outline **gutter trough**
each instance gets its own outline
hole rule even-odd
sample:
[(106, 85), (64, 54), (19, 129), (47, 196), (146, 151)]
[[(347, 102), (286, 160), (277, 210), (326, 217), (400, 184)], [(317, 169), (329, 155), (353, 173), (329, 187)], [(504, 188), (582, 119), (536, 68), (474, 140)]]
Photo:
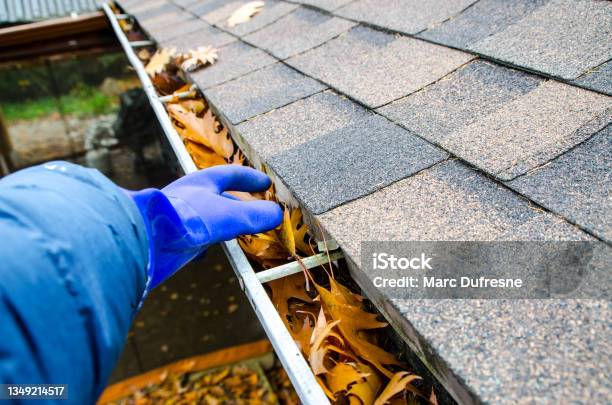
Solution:
[[(288, 276), (300, 272), (304, 268), (312, 268), (332, 260), (337, 260), (343, 257), (339, 250), (322, 252), (316, 255), (302, 259), (302, 263), (293, 262), (261, 272), (256, 273), (236, 240), (221, 243), (237, 277), (241, 288), (245, 293), (287, 374), (303, 404), (308, 405), (318, 405), (329, 404), (329, 400), (317, 382), (310, 367), (288, 331), (270, 299), (262, 283)], [(103, 4), (103, 9), (128, 59), (135, 70), (164, 133), (183, 172), (187, 175), (198, 170), (184, 145), (182, 140), (174, 128), (163, 104), (141, 62), (135, 53), (133, 48), (142, 44), (129, 41), (118, 23), (118, 19), (108, 4)], [(125, 19), (127, 15), (121, 14), (118, 18)]]

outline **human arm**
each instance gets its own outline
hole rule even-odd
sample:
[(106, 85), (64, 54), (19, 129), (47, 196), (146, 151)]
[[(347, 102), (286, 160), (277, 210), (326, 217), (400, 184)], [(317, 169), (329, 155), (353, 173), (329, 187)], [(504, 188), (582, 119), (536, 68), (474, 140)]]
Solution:
[[(257, 176), (260, 182), (255, 188), (266, 188), (270, 183), (260, 175), (245, 175), (244, 169), (218, 169), (187, 176), (161, 190), (150, 189), (134, 193), (120, 189), (97, 171), (63, 162), (53, 162), (16, 173), (0, 180), (0, 383), (22, 383), (69, 384), (69, 403), (92, 403), (102, 391), (120, 353), (130, 325), (145, 292), (169, 276), (212, 243), (232, 238), (240, 233), (259, 232), (276, 226), (280, 220), (280, 209), (269, 202), (260, 202), (255, 206), (221, 196), (226, 187), (250, 187)], [(164, 217), (157, 209), (160, 205), (166, 208)], [(227, 175), (227, 170), (234, 170), (234, 175)]]

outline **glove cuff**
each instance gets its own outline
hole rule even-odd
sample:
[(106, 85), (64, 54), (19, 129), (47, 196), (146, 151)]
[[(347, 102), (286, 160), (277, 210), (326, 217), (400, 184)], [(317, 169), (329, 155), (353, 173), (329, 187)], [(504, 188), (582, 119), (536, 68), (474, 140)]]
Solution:
[(157, 189), (146, 189), (139, 191), (126, 191), (132, 199), (140, 212), (145, 224), (149, 245), (149, 262), (147, 270), (148, 277), (144, 297), (154, 288), (206, 249), (210, 238), (208, 230), (199, 215), (187, 204), (178, 198), (168, 197), (161, 191)]

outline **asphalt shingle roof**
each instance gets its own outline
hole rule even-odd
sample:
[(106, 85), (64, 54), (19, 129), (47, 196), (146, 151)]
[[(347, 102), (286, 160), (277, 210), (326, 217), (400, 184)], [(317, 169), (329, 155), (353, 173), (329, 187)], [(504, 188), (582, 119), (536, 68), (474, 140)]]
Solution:
[(308, 9), (301, 8), (263, 28), (245, 37), (245, 41), (268, 51), (279, 59), (284, 59), (313, 48), (326, 42), (353, 27), (355, 23)]
[(263, 11), (248, 22), (229, 29), (225, 19), (245, 1), (185, 1), (156, 0), (147, 4), (126, 0), (138, 20), (174, 12), (179, 5), (207, 26), (191, 32), (152, 33), (167, 38), (160, 45), (179, 44), (183, 48), (219, 43), (219, 62), (190, 75), (244, 147), (253, 163), (266, 163), (277, 179), (341, 246), (353, 265), (355, 279), (395, 325), (403, 330), (412, 348), (456, 398), (495, 403), (542, 402), (603, 402), (612, 395), (608, 377), (611, 362), (606, 340), (610, 332), (608, 301), (422, 301), (393, 300), (372, 286), (371, 275), (360, 267), (360, 243), (369, 240), (593, 240), (609, 255), (612, 236), (610, 195), (612, 150), (610, 128), (612, 109), (612, 2), (590, 0), (464, 0), (460, 1), (372, 0), (322, 0), (268, 1)]
[(546, 164), (531, 172), (508, 183), (510, 187), (575, 223), (591, 231), (603, 239), (612, 242), (612, 199), (610, 193), (610, 184), (612, 184), (612, 124), (608, 126), (586, 141)]
[(363, 27), (357, 27), (347, 33), (317, 48), (287, 60), (288, 64), (305, 73), (324, 82), (343, 93), (373, 108), (407, 95), (439, 79), (472, 59), (472, 55), (415, 39), (393, 35)]
[(209, 88), (206, 94), (209, 99), (227, 118), (233, 124), (237, 124), (247, 119), (283, 106), (322, 90), (326, 89), (324, 85), (279, 63), (271, 65), (231, 81)]
[(426, 4), (419, 0), (357, 0), (336, 11), (337, 15), (408, 34), (415, 34), (431, 26), (446, 20), (460, 12), (475, 2), (475, 0), (456, 0), (452, 1), (440, 0), (428, 0)]
[[(223, 31), (213, 27), (198, 19), (199, 23), (193, 23), (196, 25), (203, 24), (200, 29), (186, 33), (175, 35), (176, 31), (174, 27), (165, 29), (167, 33), (162, 36), (165, 39), (157, 39), (160, 46), (168, 48), (174, 48), (179, 52), (185, 52), (203, 46), (211, 46), (219, 48), (221, 53), (224, 46), (236, 41), (236, 38)], [(182, 28), (175, 28), (180, 31)]]
[(612, 52), (612, 3), (607, 1), (589, 0), (553, 0), (505, 29), (470, 46), (470, 49), (519, 66), (569, 80), (575, 79), (587, 71), (609, 60)]
[(206, 89), (244, 76), (249, 73), (269, 65), (276, 63), (276, 59), (272, 57), (260, 49), (253, 47), (242, 42), (234, 42), (218, 50), (219, 60), (212, 66), (204, 70), (196, 71), (190, 74), (192, 81), (197, 84), (200, 89)]

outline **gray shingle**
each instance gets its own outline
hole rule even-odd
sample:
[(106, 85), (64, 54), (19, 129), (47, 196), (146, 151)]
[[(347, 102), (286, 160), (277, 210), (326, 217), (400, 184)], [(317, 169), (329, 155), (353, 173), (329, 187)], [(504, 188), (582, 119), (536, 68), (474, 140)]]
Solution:
[[(172, 3), (168, 0), (154, 0), (145, 2), (139, 1), (119, 1), (122, 7), (127, 13), (134, 14), (138, 12), (143, 12), (147, 10), (151, 10), (156, 9), (162, 6), (166, 6)], [(65, 4), (61, 4), (64, 6), (65, 8)], [(64, 2), (58, 3), (60, 4)]]
[(612, 242), (612, 197), (610, 193), (610, 186), (612, 182), (612, 127), (610, 125), (592, 138), (549, 163), (506, 184), (524, 195), (606, 240)]
[(441, 22), (456, 15), (477, 0), (456, 0), (452, 1), (442, 0), (428, 0), (426, 5), (420, 0), (359, 0), (335, 11), (337, 15), (364, 22), (385, 28), (409, 34), (415, 34), (433, 25)]
[(535, 76), (479, 60), (475, 60), (445, 78), (418, 92), (383, 107), (377, 110), (382, 114), (399, 123), (411, 131), (420, 135), (437, 144), (444, 144), (445, 137), (450, 133), (474, 122), (500, 108), (503, 104), (532, 90), (543, 81)]
[(332, 132), (364, 121), (370, 114), (364, 109), (355, 103), (329, 90), (300, 100), (281, 108), (259, 116), (237, 126), (237, 130), (241, 135), (262, 158), (266, 159), (285, 150)]
[(578, 79), (573, 82), (578, 85), (611, 95), (612, 95), (612, 61), (609, 61), (604, 64), (590, 70)]
[(530, 13), (547, 2), (549, 0), (481, 0), (476, 3), (457, 16), (419, 34), (418, 36), (439, 43), (459, 48), (463, 48), (472, 43), (501, 31)]
[(195, 83), (203, 90), (234, 79), (271, 64), (276, 63), (275, 59), (259, 49), (250, 46), (241, 42), (235, 42), (218, 50), (219, 59), (216, 63), (209, 67), (194, 72), (190, 74), (191, 80)]
[(155, 6), (147, 6), (143, 5), (142, 7), (138, 6), (129, 11), (140, 22), (170, 13), (177, 12), (181, 11), (181, 9), (173, 4), (166, 2), (162, 3), (155, 3), (154, 2)]
[(585, 238), (584, 234), (559, 218), (540, 210), (531, 210), (527, 201), (456, 160), (452, 160), (437, 165), (382, 189), (370, 195), (334, 209), (317, 217), (324, 228), (340, 243), (344, 250), (356, 263), (360, 263), (360, 245), (362, 241), (385, 241), (492, 240), (541, 240), (549, 238)]
[[(168, 48), (168, 47), (172, 47), (176, 48), (178, 52), (185, 52), (203, 46), (221, 47), (228, 44), (236, 41), (236, 39), (230, 35), (219, 30), (207, 24), (200, 20), (202, 24), (202, 28), (196, 31), (165, 40), (159, 41), (161, 46)], [(223, 62), (221, 59), (217, 63)]]
[(167, 20), (157, 20), (153, 23), (142, 23), (143, 28), (150, 34), (150, 36), (158, 42), (165, 41), (174, 38), (180, 38), (192, 32), (207, 28), (207, 24), (201, 20), (193, 17), (192, 15), (186, 13), (173, 18), (169, 16)]
[(260, 29), (288, 14), (300, 6), (299, 5), (291, 3), (276, 1), (266, 1), (264, 8), (247, 22), (231, 27), (227, 27), (227, 19), (231, 14), (217, 22), (216, 24), (238, 36), (243, 36)]
[(610, 302), (603, 300), (432, 300), (394, 300), (388, 305), (395, 307), (424, 338), (433, 352), (441, 356), (461, 381), (465, 382), (483, 403), (508, 405), (530, 402), (547, 404), (578, 403), (608, 403), (611, 393), (608, 371), (612, 366), (610, 359), (609, 332)]
[(245, 41), (267, 50), (280, 59), (284, 59), (317, 46), (337, 36), (353, 27), (355, 23), (339, 18), (323, 14), (313, 10), (300, 8), (270, 25), (245, 37)]
[(589, 69), (597, 66), (610, 59), (612, 52), (612, 3), (606, 1), (584, 0), (553, 0), (513, 25), (502, 31), (470, 46), (471, 50), (520, 66), (569, 80), (575, 79)]
[(326, 82), (331, 86), (371, 107), (376, 107), (416, 91), (442, 77), (474, 57), (468, 54), (407, 37), (391, 35), (363, 27), (356, 27), (347, 33), (317, 48), (292, 58), (286, 62), (311, 76)]
[(334, 10), (356, 0), (299, 0), (299, 3), (305, 4), (325, 10), (330, 11)]
[(279, 63), (277, 63), (232, 81), (213, 87), (205, 91), (205, 95), (226, 117), (231, 123), (236, 124), (244, 120), (290, 103), (322, 90), (325, 86)]
[(496, 111), (463, 128), (448, 134), (440, 143), (443, 147), (491, 174), (503, 180), (509, 180), (542, 164), (586, 139), (610, 122), (612, 111), (612, 100), (605, 96), (582, 89), (552, 81), (547, 81), (532, 91), (505, 104)]
[[(209, 0), (200, 4), (188, 7), (195, 13), (207, 22), (211, 24), (223, 24), (231, 15), (234, 11), (250, 1), (246, 0)], [(264, 7), (268, 7), (271, 2), (267, 2)]]
[(173, 2), (177, 5), (181, 7), (185, 7), (185, 8), (196, 3), (198, 3), (201, 1), (199, 0), (173, 0)]
[(267, 160), (269, 167), (273, 169), (294, 194), (311, 213), (320, 214), (349, 201), (362, 197), (396, 181), (411, 175), (446, 158), (445, 153), (385, 119), (366, 110), (360, 110), (352, 124), (331, 131), (324, 135), (275, 155)]

